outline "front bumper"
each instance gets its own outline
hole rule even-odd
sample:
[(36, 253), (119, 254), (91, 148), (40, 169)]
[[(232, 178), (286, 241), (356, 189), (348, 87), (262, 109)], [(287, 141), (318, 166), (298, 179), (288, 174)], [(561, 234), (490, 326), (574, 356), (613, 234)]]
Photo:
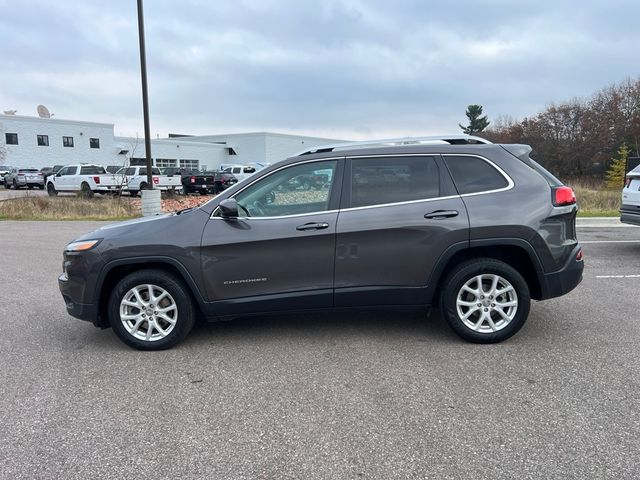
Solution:
[(620, 219), (623, 224), (624, 223), (640, 226), (640, 206), (634, 205), (622, 204), (620, 211), (621, 216)]
[(92, 322), (95, 326), (100, 326), (98, 320), (98, 306), (95, 304), (85, 304), (77, 302), (73, 297), (73, 293), (74, 289), (71, 284), (66, 274), (62, 273), (58, 278), (58, 285), (66, 306), (67, 312), (74, 317), (82, 320)]
[(541, 281), (541, 300), (553, 298), (561, 296), (571, 291), (581, 282), (583, 277), (584, 263), (582, 259), (577, 259), (579, 253), (581, 253), (582, 247), (578, 244), (572, 251), (566, 264), (559, 271), (543, 274)]

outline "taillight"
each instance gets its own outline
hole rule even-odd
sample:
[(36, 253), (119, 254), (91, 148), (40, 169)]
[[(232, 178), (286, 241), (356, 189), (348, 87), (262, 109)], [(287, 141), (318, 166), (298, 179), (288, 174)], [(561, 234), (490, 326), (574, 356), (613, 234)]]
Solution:
[(93, 179), (96, 184), (100, 184), (100, 177), (98, 176), (94, 176)]
[(582, 261), (584, 259), (584, 255), (582, 249), (580, 249), (576, 256), (576, 261)]
[(628, 176), (626, 177), (625, 178), (625, 188), (629, 188), (632, 180), (632, 178)]
[(195, 176), (191, 176), (190, 179), (190, 183), (195, 183)]
[(43, 173), (42, 172), (38, 172), (37, 175), (39, 176), (43, 176)]
[(553, 188), (553, 202), (554, 206), (560, 206), (571, 205), (576, 203), (576, 198), (573, 189), (567, 186), (561, 186)]
[(20, 173), (16, 175), (19, 177), (25, 177), (25, 174)]
[(156, 177), (151, 178), (153, 179), (153, 183), (157, 185), (158, 183), (159, 185), (159, 179), (160, 178)]

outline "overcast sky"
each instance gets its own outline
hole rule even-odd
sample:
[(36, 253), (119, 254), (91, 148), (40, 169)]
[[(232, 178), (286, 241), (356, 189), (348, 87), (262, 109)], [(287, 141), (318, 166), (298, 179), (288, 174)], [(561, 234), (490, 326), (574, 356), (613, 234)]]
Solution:
[[(168, 132), (207, 134), (262, 130), (356, 139), (458, 132), (468, 103), (482, 104), (491, 121), (500, 115), (532, 116), (549, 104), (591, 94), (602, 87), (640, 74), (640, 1), (476, 1), (434, 2), (414, 0), (328, 0), (315, 2), (300, 0), (145, 0), (145, 17), (150, 96), (151, 132), (165, 137)], [(0, 0), (0, 110), (17, 109), (19, 115), (36, 115), (36, 104), (44, 104), (59, 118), (115, 123), (116, 134), (129, 135), (143, 132), (135, 0), (58, 0), (54, 1)]]

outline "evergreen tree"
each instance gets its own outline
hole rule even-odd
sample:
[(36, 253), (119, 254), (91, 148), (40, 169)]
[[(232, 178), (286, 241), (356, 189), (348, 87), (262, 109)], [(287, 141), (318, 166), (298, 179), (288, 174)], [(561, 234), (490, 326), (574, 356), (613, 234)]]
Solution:
[(490, 123), (487, 118), (487, 116), (482, 116), (483, 111), (483, 107), (480, 105), (469, 105), (466, 111), (466, 115), (469, 120), (469, 125), (466, 127), (460, 124), (459, 125), (465, 134), (474, 135), (482, 132)]
[(613, 189), (618, 189), (622, 187), (624, 183), (625, 172), (627, 160), (630, 153), (630, 149), (624, 142), (617, 152), (617, 158), (612, 159), (611, 164), (606, 174), (606, 183), (608, 188)]

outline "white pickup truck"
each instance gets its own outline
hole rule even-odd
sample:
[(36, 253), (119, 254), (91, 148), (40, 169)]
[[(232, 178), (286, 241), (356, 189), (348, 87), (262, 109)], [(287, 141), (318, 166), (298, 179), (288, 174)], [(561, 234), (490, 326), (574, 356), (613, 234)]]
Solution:
[[(115, 174), (119, 179), (123, 191), (128, 191), (131, 196), (136, 196), (140, 190), (146, 189), (148, 185), (147, 170), (146, 166), (133, 166), (121, 168)], [(160, 190), (169, 190), (179, 192), (183, 189), (181, 175), (163, 175), (158, 167), (152, 167), (152, 174), (153, 188)]]
[(86, 164), (64, 166), (54, 175), (48, 176), (46, 185), (47, 191), (50, 196), (54, 196), (61, 192), (79, 192), (85, 197), (90, 198), (96, 193), (104, 194), (107, 193), (115, 193), (119, 191), (120, 185), (116, 176), (112, 174), (108, 174), (103, 166)]

